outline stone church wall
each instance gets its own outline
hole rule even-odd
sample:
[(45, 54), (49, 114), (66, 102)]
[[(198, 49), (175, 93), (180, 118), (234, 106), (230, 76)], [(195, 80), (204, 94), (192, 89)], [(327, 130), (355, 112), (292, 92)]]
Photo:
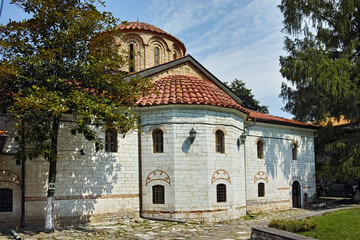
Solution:
[[(129, 133), (123, 138), (118, 135), (118, 152), (112, 153), (101, 150), (96, 153), (94, 143), (87, 141), (80, 135), (73, 136), (69, 132), (72, 122), (68, 120), (62, 122), (58, 143), (58, 156), (55, 201), (55, 217), (57, 221), (87, 221), (94, 217), (106, 214), (115, 214), (128, 217), (139, 217), (138, 161), (137, 132)], [(49, 165), (47, 161), (40, 159), (26, 160), (26, 171), (25, 180), (26, 192), (25, 201), (26, 213), (25, 220), (29, 222), (43, 221), (46, 209), (48, 173)], [(13, 140), (13, 128), (8, 128), (8, 139), (5, 147), (6, 155), (0, 155), (0, 176), (0, 180), (4, 179), (9, 172), (14, 173), (21, 184), (21, 165), (17, 165), (14, 156), (16, 146)], [(21, 186), (16, 181), (8, 182), (6, 178), (5, 181), (0, 181), (0, 188), (8, 188), (13, 189), (13, 212), (0, 212), (0, 222), (13, 222), (19, 221), (21, 212)], [(99, 135), (104, 138), (104, 129), (98, 129)], [(86, 155), (80, 153), (81, 148)]]
[[(309, 130), (291, 127), (258, 123), (254, 126), (248, 128), (249, 137), (246, 139), (247, 189), (247, 200), (248, 210), (284, 209), (292, 207), (292, 185), (294, 181), (299, 181), (301, 188), (302, 207), (303, 205), (303, 199), (305, 191), (310, 196), (316, 193), (315, 178), (314, 143), (313, 134), (313, 130)], [(257, 156), (257, 142), (259, 138), (264, 141), (264, 158), (260, 160)], [(265, 197), (258, 197), (258, 183), (265, 183)], [(292, 160), (292, 151), (291, 144), (296, 141), (298, 147), (296, 160)]]
[[(173, 105), (171, 106), (153, 107), (149, 109), (140, 108), (144, 130), (142, 135), (143, 165), (143, 172), (144, 180), (143, 184), (144, 196), (144, 215), (152, 217), (184, 219), (203, 221), (217, 221), (236, 218), (245, 214), (245, 190), (243, 156), (243, 147), (239, 145), (237, 140), (241, 134), (242, 119), (235, 111), (218, 107), (200, 106)], [(152, 153), (152, 130), (157, 128), (164, 129), (164, 153)], [(165, 185), (165, 204), (152, 204), (152, 189), (153, 185)], [(225, 153), (216, 153), (215, 146), (215, 130), (221, 130), (225, 132)], [(217, 202), (216, 187), (219, 183), (225, 184), (227, 193), (226, 202)], [(189, 133), (193, 127), (197, 132), (197, 136), (193, 143), (190, 142)], [(162, 170), (169, 178), (168, 182), (158, 176)], [(159, 174), (154, 177), (154, 173)]]

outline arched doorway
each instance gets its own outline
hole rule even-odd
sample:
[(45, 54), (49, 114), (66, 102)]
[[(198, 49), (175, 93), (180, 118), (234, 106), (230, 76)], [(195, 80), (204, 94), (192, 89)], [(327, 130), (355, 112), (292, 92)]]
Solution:
[(301, 198), (300, 185), (298, 181), (294, 181), (292, 185), (292, 195), (293, 207), (296, 208), (301, 208)]

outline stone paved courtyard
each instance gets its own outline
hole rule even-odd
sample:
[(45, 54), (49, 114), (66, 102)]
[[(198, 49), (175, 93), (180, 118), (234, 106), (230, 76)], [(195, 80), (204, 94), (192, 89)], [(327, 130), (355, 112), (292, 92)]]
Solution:
[[(41, 231), (41, 228), (27, 228), (23, 230), (17, 230), (18, 234), (24, 239), (114, 239), (128, 239), (132, 240), (155, 239), (173, 240), (192, 239), (216, 240), (219, 239), (223, 240), (227, 239), (248, 239), (250, 236), (251, 226), (260, 222), (271, 220), (273, 218), (282, 218), (300, 215), (310, 213), (310, 210), (300, 209), (291, 209), (291, 210), (262, 213), (255, 214), (254, 220), (247, 216), (240, 219), (218, 223), (181, 223), (158, 221), (154, 221), (142, 219), (122, 220), (121, 223), (105, 222), (75, 225), (67, 227), (58, 227), (55, 233), (48, 234)], [(10, 235), (0, 234), (0, 239), (15, 239)]]

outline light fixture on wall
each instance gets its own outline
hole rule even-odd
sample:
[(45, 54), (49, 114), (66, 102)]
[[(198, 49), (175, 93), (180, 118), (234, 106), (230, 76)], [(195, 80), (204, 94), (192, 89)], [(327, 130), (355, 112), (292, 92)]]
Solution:
[(240, 143), (244, 144), (246, 140), (247, 135), (246, 135), (244, 131), (240, 136), (239, 139), (240, 139)]
[(189, 137), (192, 144), (193, 143), (197, 135), (197, 133), (195, 129), (193, 128), (192, 128), (189, 133)]

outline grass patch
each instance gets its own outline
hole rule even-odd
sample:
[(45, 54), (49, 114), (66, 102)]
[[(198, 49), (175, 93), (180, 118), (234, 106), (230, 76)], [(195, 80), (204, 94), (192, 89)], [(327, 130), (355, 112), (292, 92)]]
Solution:
[(359, 239), (360, 233), (360, 208), (354, 208), (352, 209), (340, 210), (333, 212), (324, 214), (324, 215), (312, 218), (316, 224), (316, 228), (310, 231), (299, 233), (302, 235), (315, 238), (321, 240), (350, 240)]

